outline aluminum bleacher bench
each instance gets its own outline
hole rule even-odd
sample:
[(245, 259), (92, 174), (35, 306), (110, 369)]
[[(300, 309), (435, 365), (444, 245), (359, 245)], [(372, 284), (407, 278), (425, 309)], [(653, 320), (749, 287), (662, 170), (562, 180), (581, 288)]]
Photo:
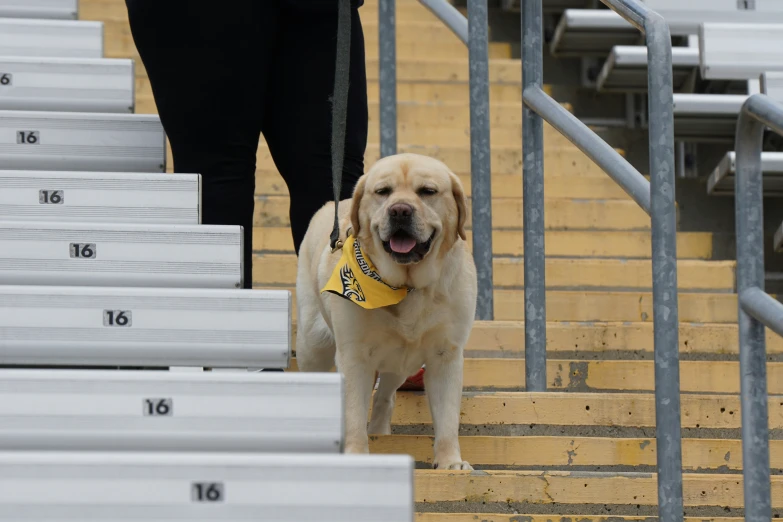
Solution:
[[(763, 72), (783, 71), (783, 19), (780, 23), (712, 23), (705, 23), (700, 26), (699, 37), (701, 75), (706, 79), (733, 80), (758, 79)], [(783, 18), (783, 2), (778, 2), (780, 16), (772, 18)]]
[(4, 452), (0, 454), (0, 520), (7, 522), (24, 520), (54, 522), (161, 522), (165, 521), (282, 522), (320, 521), (325, 522), (414, 522), (413, 458), (406, 455), (366, 455), (153, 453)]
[(106, 223), (195, 224), (201, 223), (201, 207), (200, 174), (166, 174), (111, 172), (31, 171), (0, 170), (0, 220)]
[[(707, 182), (707, 192), (711, 195), (735, 195), (736, 153), (732, 151), (726, 153), (717, 166), (710, 175)], [(779, 152), (762, 152), (763, 192), (765, 196), (783, 196), (783, 153)]]
[[(747, 93), (751, 93), (762, 74), (768, 72), (783, 71), (783, 24), (708, 23), (704, 23), (699, 32), (699, 58), (702, 77), (709, 80), (744, 81), (748, 83)], [(735, 137), (736, 121), (747, 95), (701, 94), (676, 94), (674, 98), (674, 112), (675, 138), (684, 141), (722, 141), (733, 142)], [(777, 4), (779, 11), (775, 12), (770, 11), (770, 15), (783, 14), (783, 2)]]
[(340, 453), (343, 447), (343, 381), (340, 373), (267, 372), (263, 373), (183, 373), (166, 371), (38, 369), (2, 369), (0, 373), (0, 446), (1, 450), (160, 451), (279, 452)]
[(0, 18), (0, 56), (31, 57), (61, 57), (102, 58), (104, 54), (103, 35), (103, 23), (98, 21), (68, 20), (51, 20), (16, 18)]
[[(646, 92), (648, 87), (647, 66), (647, 48), (643, 46), (614, 46), (602, 68), (596, 81), (596, 87), (598, 91), (607, 92)], [(673, 86), (675, 91), (681, 90), (689, 81), (699, 69), (699, 52), (697, 48), (685, 47), (672, 47), (672, 60)]]
[(742, 95), (682, 94), (678, 93), (673, 96), (674, 129), (675, 139), (682, 141), (717, 142), (733, 142), (737, 120), (740, 110), (748, 96)]
[(242, 288), (243, 235), (242, 227), (225, 225), (176, 225), (28, 222), (0, 221), (0, 284), (82, 286), (180, 287), (187, 288)]
[(638, 45), (643, 43), (640, 33), (624, 19), (612, 11), (608, 10), (578, 9), (567, 9), (563, 13), (557, 25), (552, 39), (549, 45), (551, 54), (558, 57), (583, 56), (606, 56), (614, 45)]
[(783, 72), (765, 72), (760, 75), (760, 92), (761, 92), (777, 100), (783, 100)]
[(28, 111), (0, 111), (0, 165), (9, 170), (47, 170), (153, 172), (164, 172), (166, 163), (165, 133), (157, 114), (120, 114)]
[(252, 368), (288, 368), (291, 350), (291, 293), (285, 290), (203, 289), (0, 285), (0, 365), (143, 366), (174, 366)]
[(78, 0), (0, 0), (0, 17), (28, 18), (47, 19), (57, 19), (72, 20), (78, 18)]
[[(575, 56), (607, 55), (615, 45), (641, 45), (640, 32), (617, 14), (609, 10), (569, 9), (564, 12), (557, 25), (550, 47), (551, 54), (558, 56)], [(645, 0), (645, 4), (665, 18), (668, 22), (671, 34), (675, 36), (698, 35), (700, 24), (707, 22), (748, 23), (758, 23), (783, 22), (783, 3), (778, 0), (754, 0), (754, 9), (747, 9), (744, 3), (737, 0)]]
[[(709, 177), (707, 183), (707, 192), (711, 195), (734, 195), (735, 190), (736, 157), (735, 152), (731, 151), (726, 153)], [(763, 192), (765, 196), (783, 197), (783, 153), (777, 152), (763, 151), (761, 157)], [(766, 72), (761, 74), (760, 81), (760, 91), (774, 99), (783, 100), (783, 72)], [(783, 231), (780, 239), (783, 241)]]
[(129, 59), (14, 57), (0, 56), (0, 110), (68, 111), (87, 112), (133, 113), (135, 106), (135, 88), (134, 61)]

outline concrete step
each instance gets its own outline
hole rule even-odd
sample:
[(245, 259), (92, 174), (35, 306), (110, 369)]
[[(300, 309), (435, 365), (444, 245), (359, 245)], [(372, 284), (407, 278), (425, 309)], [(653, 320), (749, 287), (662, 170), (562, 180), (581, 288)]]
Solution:
[[(595, 200), (546, 198), (544, 207), (546, 226), (547, 230), (650, 230), (650, 217), (632, 200)], [(256, 197), (254, 223), (255, 227), (281, 227), (290, 226), (289, 211), (289, 198), (282, 196)], [(494, 229), (522, 229), (522, 200), (505, 198), (492, 200), (492, 223)], [(468, 203), (470, 213), (471, 199)], [(470, 217), (467, 225), (470, 227)]]
[[(653, 322), (653, 301), (651, 292), (637, 291), (578, 291), (550, 290), (547, 293), (546, 316), (547, 321), (597, 322)], [(737, 324), (737, 294), (721, 293), (690, 293), (680, 292), (679, 297), (679, 321), (687, 323), (714, 323)], [(493, 293), (495, 319), (501, 321), (524, 321), (524, 290), (510, 289), (495, 289)], [(290, 285), (255, 285), (254, 288), (269, 288), (282, 289), (294, 292), (294, 287)], [(296, 314), (294, 305), (293, 314)]]
[[(565, 513), (565, 510), (548, 510), (553, 514), (543, 515), (521, 515), (517, 512), (511, 513), (487, 513), (485, 508), (481, 513), (459, 513), (455, 512), (443, 513), (430, 513), (424, 512), (416, 513), (415, 522), (518, 522), (522, 520), (526, 522), (567, 522), (573, 520), (596, 522), (653, 522), (659, 519), (654, 516), (639, 516), (631, 515), (625, 516), (609, 515), (584, 515), (581, 511), (579, 515), (572, 514), (554, 514), (554, 512)], [(715, 516), (711, 517), (685, 517), (683, 522), (744, 522), (743, 517), (726, 517)]]
[[(544, 192), (548, 198), (608, 199), (630, 199), (627, 193), (612, 179), (607, 175), (603, 177), (591, 178), (578, 176), (570, 177), (564, 176), (560, 177), (550, 176), (545, 178)], [(522, 199), (522, 176), (517, 174), (494, 174), (490, 176), (492, 198), (497, 199), (513, 198)], [(255, 194), (261, 196), (289, 196), (288, 188), (281, 176), (276, 170), (256, 170)], [(472, 183), (470, 174), (459, 174), (466, 195), (470, 196), (472, 192)]]
[[(544, 158), (544, 177), (564, 177), (569, 178), (580, 177), (591, 178), (591, 180), (608, 178), (607, 174), (575, 146), (570, 144), (562, 147), (546, 147)], [(470, 175), (471, 171), (470, 147), (452, 144), (444, 146), (430, 145), (420, 145), (414, 142), (409, 143), (399, 142), (398, 153), (408, 152), (422, 154), (441, 160), (454, 172), (461, 175)], [(515, 175), (522, 186), (522, 145), (521, 141), (517, 144), (506, 147), (491, 147), (490, 156), (492, 176), (505, 175)], [(263, 141), (259, 146), (257, 156), (257, 169), (264, 171), (276, 170), (267, 144)], [(378, 141), (368, 143), (365, 156), (365, 168), (367, 169), (381, 157)]]
[[(601, 437), (571, 437), (537, 436), (511, 437), (507, 436), (464, 436), (459, 439), (463, 458), (475, 466), (529, 467), (568, 468), (625, 466), (642, 467), (648, 470), (656, 465), (656, 439), (652, 437), (615, 438)], [(688, 471), (738, 471), (742, 469), (741, 440), (684, 438), (682, 442), (683, 448), (683, 470)], [(433, 436), (379, 435), (371, 438), (370, 451), (375, 454), (410, 454), (420, 466), (432, 466)], [(783, 440), (771, 440), (770, 445), (771, 467), (775, 469), (783, 468)]]
[[(456, 102), (466, 103), (469, 99), (469, 84), (465, 82), (455, 82), (445, 81), (441, 82), (407, 81), (397, 83), (397, 96), (398, 102), (418, 102), (423, 103)], [(520, 84), (505, 84), (495, 83), (490, 85), (490, 106), (503, 103), (520, 103), (522, 89)], [(139, 104), (135, 112), (156, 112), (148, 77), (136, 75), (136, 100)], [(368, 101), (375, 102), (379, 101), (379, 82), (371, 79), (367, 84)]]
[[(549, 358), (560, 359), (568, 358), (581, 361), (610, 360), (652, 360), (654, 347), (652, 322), (565, 322), (549, 321), (547, 325), (547, 353)], [(681, 360), (738, 360), (738, 324), (710, 324), (681, 322), (679, 326), (679, 349)], [(523, 321), (475, 321), (465, 351), (467, 357), (485, 359), (491, 358), (514, 359), (524, 358), (525, 333)], [(766, 330), (767, 356), (780, 360), (783, 355), (783, 338)], [(291, 332), (295, 339), (296, 329), (295, 323)]]
[[(581, 392), (567, 393), (556, 392), (467, 392), (463, 394), (461, 409), (461, 424), (463, 433), (471, 432), (472, 426), (480, 426), (488, 429), (501, 426), (508, 430), (515, 426), (522, 428), (528, 427), (532, 424), (537, 426), (637, 428), (651, 428), (655, 426), (655, 396), (651, 393), (597, 393)], [(681, 394), (682, 428), (693, 430), (740, 430), (740, 395)], [(430, 428), (432, 423), (426, 395), (419, 392), (398, 392), (392, 419), (392, 432), (413, 427)], [(770, 396), (769, 401), (770, 430), (783, 428), (783, 406), (779, 396)]]
[[(415, 60), (398, 57), (397, 72), (397, 81), (425, 81), (442, 82), (446, 81), (455, 82), (469, 82), (469, 63), (467, 58), (424, 58)], [(489, 65), (489, 83), (512, 84), (516, 85), (521, 84), (521, 61), (517, 59), (491, 59)], [(367, 69), (367, 79), (377, 81), (379, 77), (379, 66), (377, 58), (368, 57), (366, 61)]]
[[(404, 25), (399, 25), (397, 31), (396, 52), (398, 58), (419, 60), (417, 59), (468, 59), (469, 54), (468, 47), (440, 22), (409, 22)], [(367, 60), (379, 57), (378, 30), (378, 24), (365, 24), (365, 52)], [(490, 40), (488, 46), (488, 54), (490, 59), (511, 59), (513, 55), (513, 45), (508, 42), (494, 42)], [(436, 33), (431, 35), (427, 33)]]
[[(653, 473), (615, 473), (512, 471), (446, 472), (435, 470), (416, 470), (414, 500), (430, 509), (442, 510), (457, 508), (461, 510), (471, 508), (484, 510), (488, 507), (505, 508), (512, 504), (517, 511), (548, 505), (555, 509), (590, 510), (596, 514), (623, 511), (647, 515), (657, 512), (657, 480)], [(690, 513), (702, 509), (705, 516), (728, 515), (743, 507), (742, 477), (735, 474), (684, 474), (683, 479), (684, 504)], [(777, 494), (783, 486), (783, 476), (772, 476), (772, 507), (777, 510), (783, 506), (783, 495)]]
[[(470, 99), (469, 82), (427, 82), (407, 81), (397, 83), (397, 96), (398, 102), (407, 102), (411, 101), (424, 102), (461, 102), (466, 103)], [(515, 103), (521, 101), (522, 91), (521, 85), (509, 83), (491, 83), (490, 88), (490, 106), (500, 103)], [(379, 98), (379, 84), (377, 80), (370, 80), (367, 86), (368, 100), (376, 102)]]
[[(581, 392), (595, 392), (632, 391), (654, 392), (654, 360), (611, 360), (595, 361), (556, 359), (548, 359), (547, 364), (548, 389), (552, 391)], [(506, 391), (523, 390), (525, 385), (525, 359), (491, 358), (469, 358), (464, 361), (463, 387), (472, 391)], [(738, 361), (680, 361), (681, 393), (740, 394), (740, 370)], [(783, 362), (769, 362), (767, 368), (770, 394), (783, 394)], [(298, 371), (297, 361), (293, 358), (289, 371)], [(780, 459), (783, 463), (783, 452)]]
[[(548, 258), (546, 266), (546, 282), (548, 288), (591, 290), (604, 289), (652, 290), (652, 275), (651, 262), (646, 260), (588, 259)], [(735, 287), (735, 261), (713, 261), (679, 260), (678, 265), (678, 288), (684, 291), (707, 290), (718, 292), (733, 292)], [(294, 254), (255, 254), (253, 261), (253, 283), (258, 286), (271, 285), (296, 285), (297, 259)], [(520, 288), (524, 286), (524, 258), (495, 257), (493, 265), (493, 279), (496, 288)]]
[[(550, 357), (561, 358), (569, 357), (594, 360), (610, 357), (617, 358), (635, 358), (648, 359), (653, 356), (653, 322), (575, 322), (569, 323), (555, 322), (550, 319), (547, 325), (547, 350)], [(680, 357), (692, 359), (722, 359), (738, 360), (738, 324), (692, 323), (681, 321), (679, 327)], [(495, 357), (519, 358), (524, 356), (524, 322), (520, 321), (476, 321), (465, 350), (469, 355), (482, 358)], [(778, 357), (783, 355), (783, 338), (766, 329), (767, 355)]]
[[(402, 25), (398, 31), (407, 37), (397, 40), (396, 54), (399, 59), (416, 60), (468, 60), (468, 47), (450, 33), (444, 34), (447, 38), (429, 41), (427, 37), (423, 43), (415, 40), (417, 27), (408, 28)], [(127, 20), (104, 20), (104, 53), (105, 57), (115, 58), (119, 57), (136, 59), (138, 63), (138, 69), (137, 74), (146, 74), (134, 42)], [(367, 60), (377, 59), (378, 55), (377, 24), (366, 24), (365, 29), (365, 54)], [(490, 42), (488, 47), (490, 59), (512, 60), (512, 47), (510, 43), (500, 42)], [(429, 28), (424, 32), (439, 28), (436, 24), (427, 22), (424, 26)]]
[[(127, 21), (127, 10), (124, 2), (116, 0), (80, 0), (79, 7), (79, 18), (87, 20), (112, 20)], [(436, 22), (440, 21), (416, 0), (396, 0), (395, 16), (398, 22), (423, 21)], [(368, 0), (359, 10), (363, 23), (377, 22), (378, 10), (376, 2)]]
[[(579, 257), (651, 258), (651, 236), (649, 231), (626, 231), (550, 230), (545, 233), (545, 252), (547, 256)], [(253, 233), (253, 246), (255, 251), (262, 252), (293, 253), (294, 249), (290, 229), (286, 227), (255, 227)], [(710, 259), (712, 255), (712, 234), (702, 232), (679, 232), (677, 236), (677, 251), (678, 259)], [(523, 233), (518, 230), (493, 230), (493, 251), (496, 256), (520, 256), (524, 254)], [(472, 232), (467, 230), (467, 245), (472, 249)]]

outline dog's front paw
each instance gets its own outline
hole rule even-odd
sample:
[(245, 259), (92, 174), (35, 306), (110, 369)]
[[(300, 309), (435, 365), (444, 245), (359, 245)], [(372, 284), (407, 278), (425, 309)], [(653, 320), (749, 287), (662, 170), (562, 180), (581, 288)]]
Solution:
[(466, 461), (456, 461), (452, 462), (443, 463), (435, 462), (433, 466), (434, 469), (453, 470), (473, 470), (473, 467)]

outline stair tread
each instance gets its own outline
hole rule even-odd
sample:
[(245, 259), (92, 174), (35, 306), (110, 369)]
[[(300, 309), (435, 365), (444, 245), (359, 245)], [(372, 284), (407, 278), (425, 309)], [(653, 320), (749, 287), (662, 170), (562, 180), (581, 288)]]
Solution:
[[(572, 392), (589, 392), (604, 393), (618, 391), (654, 392), (654, 360), (577, 360), (548, 358), (547, 363), (548, 389)], [(464, 362), (463, 386), (465, 390), (502, 390), (525, 389), (525, 359), (467, 357)], [(680, 373), (681, 389), (683, 393), (740, 394), (740, 367), (738, 361), (680, 361)], [(774, 395), (783, 395), (783, 362), (767, 362), (768, 392)], [(288, 371), (298, 371), (297, 360), (293, 357)]]
[[(586, 472), (551, 471), (546, 472), (528, 471), (461, 471), (417, 470), (415, 474), (415, 501), (426, 503), (448, 502), (473, 503), (514, 503), (580, 505), (632, 505), (657, 506), (657, 481), (654, 473)], [(683, 477), (684, 502), (685, 506), (738, 508), (743, 506), (742, 475), (695, 474), (685, 473)], [(783, 507), (783, 476), (772, 476), (772, 504), (774, 508)]]
[[(657, 465), (656, 442), (655, 437), (609, 437), (537, 436), (460, 436), (460, 445), (463, 458), (473, 466), (546, 467), (574, 468), (616, 466), (643, 466), (648, 469)], [(742, 470), (742, 456), (741, 439), (692, 438), (682, 438), (684, 471)], [(376, 454), (395, 454), (404, 453), (412, 455), (416, 462), (432, 466), (434, 437), (430, 435), (372, 435), (370, 441), (370, 452)], [(783, 440), (770, 440), (771, 467), (775, 469), (783, 468)]]
[[(537, 425), (558, 426), (598, 426), (618, 428), (646, 428), (655, 426), (655, 397), (653, 393), (633, 393), (623, 392), (601, 393), (579, 392), (475, 392), (465, 391), (463, 395), (461, 406), (461, 425), (466, 426), (472, 425), (487, 426)], [(738, 395), (695, 394), (683, 393), (681, 397), (682, 427), (693, 429), (740, 429), (740, 399)], [(398, 426), (422, 426), (432, 424), (426, 395), (418, 392), (398, 392), (391, 424)], [(770, 429), (783, 429), (783, 399), (779, 396), (769, 396)]]

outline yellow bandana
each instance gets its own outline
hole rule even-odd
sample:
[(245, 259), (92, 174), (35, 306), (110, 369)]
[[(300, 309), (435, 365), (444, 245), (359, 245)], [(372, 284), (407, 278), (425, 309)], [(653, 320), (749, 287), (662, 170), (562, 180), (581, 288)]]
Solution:
[(398, 304), (413, 290), (406, 287), (398, 288), (389, 285), (383, 281), (370, 261), (364, 254), (358, 242), (354, 237), (349, 235), (342, 248), (342, 256), (322, 292), (330, 292), (345, 298), (366, 309), (374, 309)]

